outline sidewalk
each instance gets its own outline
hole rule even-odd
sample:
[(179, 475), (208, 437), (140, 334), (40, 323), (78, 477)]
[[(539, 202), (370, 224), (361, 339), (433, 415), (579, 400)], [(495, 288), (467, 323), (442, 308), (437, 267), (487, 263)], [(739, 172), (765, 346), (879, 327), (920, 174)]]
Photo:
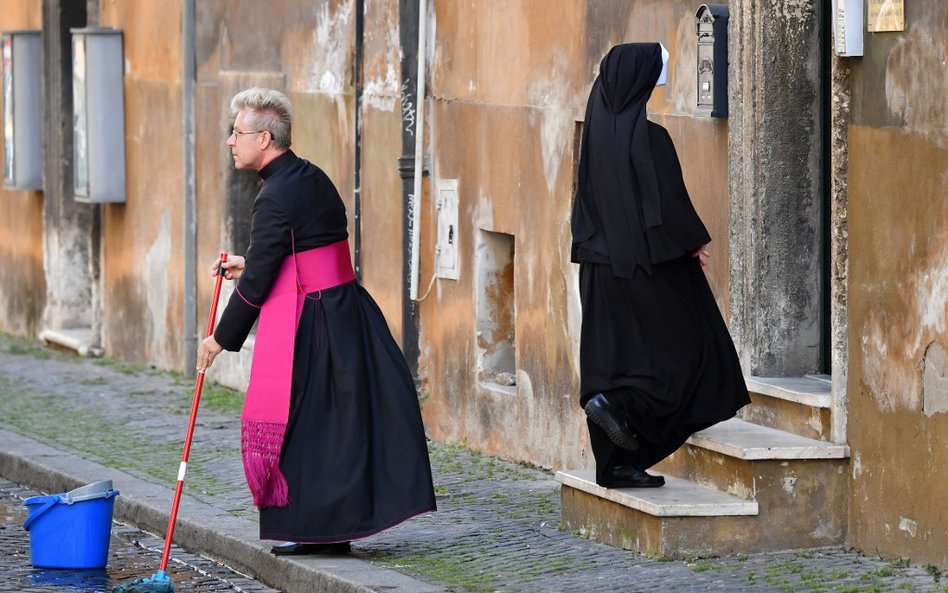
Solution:
[[(727, 591), (948, 592), (937, 571), (865, 557), (838, 548), (671, 562), (639, 556), (559, 530), (559, 486), (548, 472), (485, 456), (456, 446), (430, 443), (439, 510), (376, 536), (355, 542), (350, 557), (273, 557), (269, 552), (270, 543), (258, 540), (257, 521), (243, 477), (239, 453), (239, 397), (230, 390), (205, 385), (174, 542), (187, 550), (219, 560), (287, 593), (380, 591), (399, 593), (480, 592), (540, 592)], [(116, 519), (160, 535), (166, 527), (194, 383), (174, 374), (107, 360), (82, 359), (43, 348), (31, 342), (0, 334), (0, 477), (47, 492), (61, 492), (92, 481), (110, 479), (121, 492), (116, 505)]]

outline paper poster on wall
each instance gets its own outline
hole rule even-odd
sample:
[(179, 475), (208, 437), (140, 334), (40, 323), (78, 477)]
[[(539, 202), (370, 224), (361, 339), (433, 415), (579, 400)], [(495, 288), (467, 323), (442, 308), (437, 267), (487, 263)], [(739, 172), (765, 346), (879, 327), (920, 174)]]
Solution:
[(867, 8), (868, 12), (867, 17), (867, 31), (872, 32), (904, 31), (904, 0), (868, 0)]

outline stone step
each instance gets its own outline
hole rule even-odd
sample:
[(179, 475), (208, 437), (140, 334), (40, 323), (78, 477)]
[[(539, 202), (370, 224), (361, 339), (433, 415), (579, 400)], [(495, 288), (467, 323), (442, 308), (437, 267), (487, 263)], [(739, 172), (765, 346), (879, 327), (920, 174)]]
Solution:
[(752, 536), (757, 524), (758, 506), (756, 502), (744, 500), (673, 477), (666, 476), (666, 485), (660, 488), (640, 489), (608, 489), (595, 484), (595, 470), (568, 470), (555, 473), (561, 485), (563, 528), (594, 540), (653, 556), (670, 557), (700, 556), (715, 553), (743, 551), (743, 547), (733, 544)]
[(696, 433), (688, 439), (687, 444), (713, 451), (742, 460), (835, 459), (848, 458), (850, 453), (847, 445), (836, 444), (753, 423), (737, 418), (733, 418)]
[(659, 517), (697, 517), (739, 515), (757, 515), (758, 507), (756, 502), (744, 500), (685, 480), (665, 475), (666, 485), (659, 488), (622, 488), (616, 489), (599, 486), (595, 481), (595, 470), (566, 470), (556, 472), (556, 480), (567, 486), (616, 503), (620, 505)]
[(845, 542), (849, 448), (732, 418), (692, 436), (687, 443), (653, 470), (666, 476), (666, 487), (646, 490), (614, 490), (594, 485), (593, 472), (561, 472), (556, 478), (562, 482), (562, 514), (565, 527), (601, 541), (645, 553), (673, 557), (709, 554), (744, 553), (837, 545)]
[[(657, 465), (655, 469), (665, 474), (691, 481), (748, 500), (756, 500), (763, 473), (786, 472), (790, 460), (800, 461), (793, 471), (819, 475), (838, 465), (843, 466), (849, 455), (849, 447), (801, 436), (734, 418), (694, 434), (680, 449)], [(789, 473), (786, 479), (793, 479)]]
[(49, 345), (58, 347), (73, 351), (80, 356), (85, 357), (101, 357), (103, 354), (103, 350), (94, 344), (91, 327), (77, 327), (79, 328), (65, 329), (47, 328), (42, 330), (39, 335), (40, 340)]
[(741, 410), (737, 417), (753, 423), (797, 434), (819, 440), (830, 441), (831, 427), (831, 412), (832, 396), (830, 375), (809, 375), (804, 377), (747, 377), (745, 381), (751, 396), (752, 403)]

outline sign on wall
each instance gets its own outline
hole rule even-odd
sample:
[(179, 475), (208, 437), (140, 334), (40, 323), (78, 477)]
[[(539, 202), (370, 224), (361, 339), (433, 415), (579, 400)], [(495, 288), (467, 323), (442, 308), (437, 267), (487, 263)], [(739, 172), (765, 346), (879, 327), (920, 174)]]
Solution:
[(867, 8), (868, 12), (867, 17), (867, 30), (871, 32), (904, 31), (904, 0), (868, 0)]

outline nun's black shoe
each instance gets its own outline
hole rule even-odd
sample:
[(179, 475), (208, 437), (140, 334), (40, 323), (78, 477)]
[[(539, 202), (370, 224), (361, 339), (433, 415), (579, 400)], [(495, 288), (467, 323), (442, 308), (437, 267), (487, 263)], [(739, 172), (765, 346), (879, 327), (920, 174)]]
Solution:
[(655, 476), (633, 466), (616, 466), (613, 471), (611, 478), (600, 485), (612, 488), (651, 488), (660, 487), (665, 484), (665, 479), (661, 476)]
[(319, 554), (340, 555), (349, 554), (351, 550), (350, 542), (326, 543), (328, 544), (314, 543), (302, 543), (286, 542), (286, 543), (274, 545), (271, 549), (271, 553), (275, 555), (312, 555)]
[(636, 451), (639, 447), (637, 435), (631, 431), (624, 420), (620, 411), (610, 404), (603, 393), (598, 393), (591, 397), (585, 405), (584, 409), (589, 420), (603, 429), (611, 441), (616, 445), (628, 451)]

